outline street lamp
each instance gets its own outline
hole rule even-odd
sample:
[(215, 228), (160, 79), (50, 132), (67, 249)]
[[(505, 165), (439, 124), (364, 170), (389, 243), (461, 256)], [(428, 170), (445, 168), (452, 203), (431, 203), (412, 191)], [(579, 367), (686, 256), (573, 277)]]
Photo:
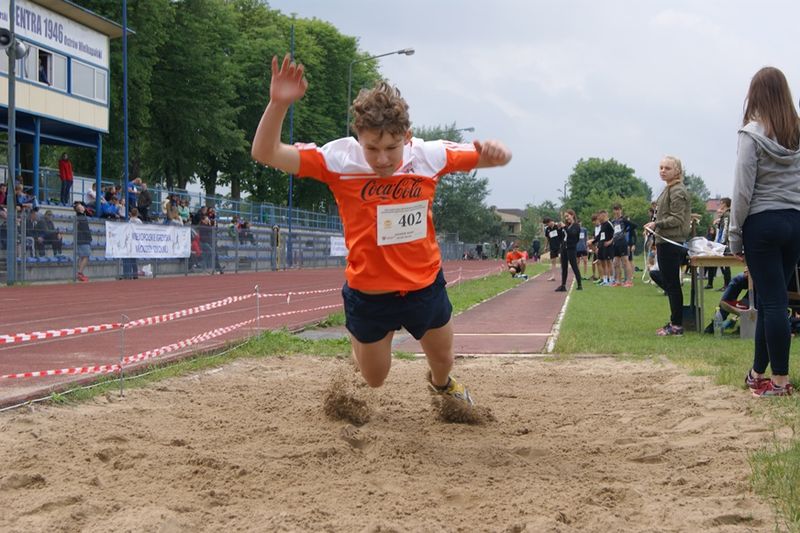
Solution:
[(461, 135), (456, 136), (457, 133), (462, 132), (474, 132), (476, 127), (466, 127), (464, 128), (450, 128), (443, 131), (443, 137), (448, 140), (455, 142), (461, 142), (463, 139)]
[(346, 136), (350, 136), (350, 115), (351, 97), (353, 64), (366, 61), (386, 56), (396, 54), (409, 56), (414, 54), (415, 51), (412, 47), (398, 50), (365, 58), (352, 60), (349, 65), (348, 74), (347, 110), (346, 121)]
[(16, 276), (16, 219), (15, 196), (14, 192), (16, 168), (16, 117), (15, 100), (16, 60), (26, 58), (31, 48), (21, 41), (17, 40), (15, 34), (15, 0), (9, 0), (9, 29), (0, 29), (0, 48), (5, 48), (9, 58), (8, 63), (8, 141), (7, 200), (7, 271), (6, 280), (8, 285), (14, 285)]

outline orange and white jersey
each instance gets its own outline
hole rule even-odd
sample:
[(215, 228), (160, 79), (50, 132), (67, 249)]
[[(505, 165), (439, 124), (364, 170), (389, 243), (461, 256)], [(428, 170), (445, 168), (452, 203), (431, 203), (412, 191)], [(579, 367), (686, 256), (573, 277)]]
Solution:
[(361, 145), (352, 136), (333, 141), (320, 148), (312, 144), (297, 144), (301, 158), (298, 176), (314, 178), (327, 184), (334, 195), (344, 227), (345, 242), (348, 249), (346, 276), (350, 288), (368, 291), (410, 291), (420, 289), (432, 284), (441, 266), (441, 256), (433, 227), (432, 208), (436, 185), (441, 176), (452, 172), (472, 170), (480, 158), (473, 145), (438, 141), (428, 142), (415, 138), (405, 145), (402, 164), (392, 176), (378, 177), (366, 162)]

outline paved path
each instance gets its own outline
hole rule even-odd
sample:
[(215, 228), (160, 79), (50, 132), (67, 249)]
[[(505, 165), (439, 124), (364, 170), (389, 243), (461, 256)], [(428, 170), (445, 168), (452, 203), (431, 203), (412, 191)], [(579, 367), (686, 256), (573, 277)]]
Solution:
[[(455, 331), (454, 350), (457, 356), (543, 354), (548, 341), (553, 333), (554, 325), (569, 293), (563, 292), (559, 293), (553, 292), (558, 283), (546, 281), (548, 273), (544, 273), (521, 284), (456, 316), (453, 321)], [(420, 343), (406, 334), (394, 344), (394, 350), (415, 353), (422, 353)]]

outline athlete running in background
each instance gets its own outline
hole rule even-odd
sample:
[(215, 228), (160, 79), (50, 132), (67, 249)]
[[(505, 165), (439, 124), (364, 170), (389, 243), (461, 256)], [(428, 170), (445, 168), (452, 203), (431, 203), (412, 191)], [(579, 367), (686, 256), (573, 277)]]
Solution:
[(290, 105), (304, 97), (308, 86), (303, 66), (290, 62), (288, 54), (280, 66), (273, 56), (270, 98), (253, 140), (252, 157), (259, 162), (302, 177), (311, 177), (328, 185), (336, 200), (343, 223), (347, 249), (346, 282), (342, 290), (347, 328), (351, 335), (354, 358), (367, 384), (373, 387), (382, 386), (391, 367), (391, 345), (394, 332), (404, 326), (421, 343), (430, 367), (430, 385), (434, 391), (471, 405), (472, 400), (466, 388), (449, 376), (454, 362), (451, 311), (432, 219), (432, 203), (439, 178), (445, 174), (508, 164), (511, 152), (499, 140), (459, 144), (446, 141), (426, 142), (412, 136), (408, 106), (397, 89), (381, 81), (372, 90), (362, 90), (353, 103), (353, 128), (359, 138), (345, 137), (319, 147), (312, 144), (287, 145), (280, 141), (282, 125)]

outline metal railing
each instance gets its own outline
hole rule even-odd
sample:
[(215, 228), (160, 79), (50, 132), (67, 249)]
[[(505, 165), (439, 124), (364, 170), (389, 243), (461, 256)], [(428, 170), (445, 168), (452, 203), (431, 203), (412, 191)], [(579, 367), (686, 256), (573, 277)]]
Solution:
[[(105, 219), (87, 218), (92, 237), (91, 251), (85, 275), (94, 279), (153, 277), (168, 275), (213, 274), (219, 272), (253, 272), (291, 268), (344, 267), (345, 257), (331, 255), (331, 237), (341, 238), (341, 233), (300, 230), (293, 231), (290, 236), (284, 227), (275, 232), (271, 226), (256, 224), (244, 230), (229, 226), (207, 226), (208, 230), (192, 225), (193, 239), (203, 236), (198, 252), (187, 258), (161, 259), (113, 259), (105, 257)], [(32, 223), (25, 223), (29, 213), (26, 209), (22, 219), (17, 216), (16, 281), (23, 282), (76, 280), (79, 260), (77, 243), (78, 233), (76, 217), (62, 217), (54, 220), (58, 237), (54, 247), (52, 236), (44, 237)], [(4, 224), (0, 229), (0, 248), (6, 249)], [(5, 275), (5, 253), (0, 264), (0, 277)], [(290, 249), (293, 257), (287, 256)]]
[[(234, 216), (260, 224), (288, 226), (291, 218), (292, 227), (309, 230), (342, 231), (341, 220), (337, 214), (330, 214), (295, 208), (291, 210), (291, 217), (288, 207), (280, 206), (264, 202), (252, 202), (248, 200), (235, 200), (221, 195), (207, 195), (201, 192), (192, 192), (181, 189), (168, 190), (159, 186), (148, 187), (153, 200), (150, 210), (151, 216), (163, 216), (163, 204), (171, 193), (180, 198), (189, 200), (189, 209), (194, 212), (201, 206), (214, 207), (220, 219), (229, 219)], [(57, 169), (42, 167), (40, 170), (38, 202), (60, 204), (61, 183)], [(95, 181), (93, 176), (75, 175), (68, 204), (77, 201), (86, 201), (87, 195)], [(102, 196), (104, 188), (117, 183), (107, 180), (101, 180), (101, 191), (94, 193)], [(24, 168), (21, 173), (26, 177), (28, 182), (32, 181), (32, 171)], [(7, 171), (7, 167), (2, 167), (0, 173)], [(26, 187), (30, 193), (32, 188)]]

